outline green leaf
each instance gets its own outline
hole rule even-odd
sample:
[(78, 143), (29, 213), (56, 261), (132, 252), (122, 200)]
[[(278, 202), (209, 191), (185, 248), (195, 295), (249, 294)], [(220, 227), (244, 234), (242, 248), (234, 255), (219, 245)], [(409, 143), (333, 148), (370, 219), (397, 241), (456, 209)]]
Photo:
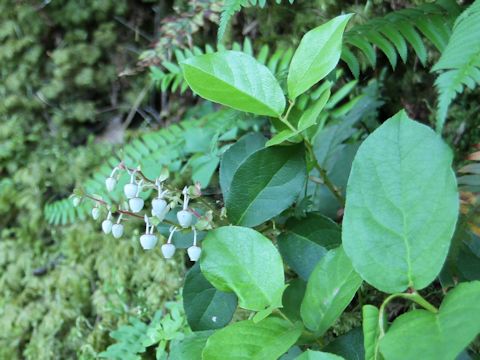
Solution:
[(316, 124), (318, 117), (329, 99), (330, 95), (330, 88), (327, 88), (321, 95), (319, 99), (312, 105), (307, 108), (302, 114), (299, 120), (297, 130), (302, 131)]
[(350, 260), (346, 255), (342, 247), (340, 247), (328, 252), (317, 265), (311, 275), (307, 284), (307, 288), (304, 299), (301, 306), (301, 315), (304, 322), (305, 326), (319, 335), (323, 335), (341, 314), (351, 301), (362, 282), (362, 280), (352, 267)]
[(292, 360), (296, 359), (296, 357), (302, 353), (302, 350), (297, 346), (293, 346), (284, 354), (278, 359), (281, 360)]
[(328, 218), (318, 213), (309, 213), (306, 218), (298, 220), (294, 219), (288, 221), (286, 225), (287, 232), (282, 234), (278, 237), (278, 246), (281, 254), (285, 261), (302, 279), (307, 280), (317, 264), (326, 253), (330, 250), (337, 247), (341, 244), (341, 231), (337, 224)]
[(359, 148), (353, 163), (347, 189), (347, 197), (343, 225), (342, 237), (345, 251), (352, 261), (354, 267), (363, 279), (380, 290), (391, 293), (405, 291), (409, 286), (420, 290), (430, 284), (439, 273), (446, 258), (458, 215), (459, 202), (455, 176), (451, 168), (452, 156), (451, 150), (433, 130), (426, 126), (412, 120), (402, 111), (387, 121), (368, 137)]
[(293, 132), (293, 131), (289, 129), (285, 129), (280, 132), (270, 139), (266, 144), (267, 147), (277, 145), (282, 143), (288, 140), (298, 140), (295, 142), (300, 142), (301, 138), (298, 134), (298, 132)]
[(242, 137), (223, 154), (220, 166), (220, 184), (224, 200), (225, 202), (229, 195), (232, 180), (235, 173), (242, 163), (254, 152), (263, 148), (267, 140), (264, 136), (259, 133), (249, 133)]
[(219, 163), (219, 158), (214, 154), (205, 154), (207, 155), (196, 156), (192, 157), (189, 163), (191, 167), (192, 171), (191, 179), (195, 182), (199, 182), (203, 188), (208, 186), (212, 177), (216, 170)]
[(284, 270), (280, 255), (269, 239), (252, 229), (234, 226), (227, 226), (218, 228), (209, 232), (203, 241), (203, 250), (200, 265), (202, 272), (209, 282), (213, 284), (217, 289), (227, 292), (235, 292), (239, 299), (239, 306), (249, 310), (260, 311), (272, 306), (281, 307), (281, 299), (284, 288)]
[(378, 308), (372, 305), (364, 305), (362, 309), (363, 323), (364, 346), (365, 350), (365, 360), (375, 360), (379, 359), (377, 352), (377, 345), (379, 337), (379, 312)]
[(174, 360), (201, 359), (202, 355), (202, 352), (209, 337), (214, 331), (203, 331), (201, 332), (196, 332), (186, 337), (181, 341), (175, 341), (171, 343), (170, 347), (169, 360)]
[(288, 285), (283, 294), (282, 301), (283, 306), (282, 311), (291, 321), (301, 320), (300, 312), (300, 308), (306, 289), (306, 282), (302, 280), (297, 278), (289, 282)]
[(340, 356), (339, 356), (329, 353), (317, 351), (308, 350), (296, 358), (296, 360), (343, 360), (344, 358)]
[(480, 301), (480, 281), (461, 283), (447, 294), (437, 314), (424, 310), (414, 310), (402, 315), (397, 318), (380, 342), (380, 350), (387, 360), (421, 359), (426, 360), (453, 359), (480, 333)]
[(356, 327), (344, 334), (336, 338), (321, 350), (341, 356), (349, 360), (365, 360), (365, 353), (363, 344), (363, 340), (364, 342), (362, 330), (360, 327)]
[(258, 62), (252, 57), (241, 52), (233, 51), (223, 51), (189, 58), (181, 64), (185, 79), (194, 92), (206, 99), (215, 102), (240, 110), (257, 114), (278, 117), (283, 113), (285, 106), (285, 98), (278, 82), (268, 68)]
[(339, 16), (316, 28), (311, 30), (304, 35), (292, 59), (289, 70), (287, 81), (289, 97), (293, 100), (306, 91), (319, 81), (329, 74), (335, 67), (340, 59), (343, 33), (348, 22), (353, 14), (348, 14)]
[(227, 214), (230, 220), (235, 224), (252, 227), (260, 224), (279, 214), (294, 203), (306, 182), (306, 168), (303, 145), (297, 146), (275, 146), (266, 148), (253, 153), (239, 166), (233, 177), (229, 195), (226, 201)]
[(252, 360), (276, 360), (290, 348), (298, 339), (302, 331), (302, 327), (300, 322), (292, 324), (282, 319), (272, 317), (255, 324), (252, 320), (240, 321), (218, 331), (209, 338), (203, 353), (202, 360), (243, 360), (247, 359)]
[(237, 299), (235, 294), (222, 292), (213, 287), (201, 273), (199, 264), (198, 263), (188, 271), (186, 276), (183, 291), (183, 303), (188, 323), (193, 331), (206, 330), (222, 328), (230, 322), (237, 307)]

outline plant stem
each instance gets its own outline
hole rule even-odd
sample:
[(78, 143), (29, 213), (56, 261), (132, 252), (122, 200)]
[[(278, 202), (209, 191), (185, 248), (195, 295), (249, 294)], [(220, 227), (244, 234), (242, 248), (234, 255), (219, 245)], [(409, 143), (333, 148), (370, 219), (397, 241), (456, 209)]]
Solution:
[(289, 101), (289, 106), (284, 116), (282, 117), (281, 115), (279, 118), (282, 123), (283, 123), (291, 130), (295, 133), (298, 133), (297, 129), (294, 127), (293, 126), (288, 120), (289, 115), (295, 103), (293, 102), (295, 101)]
[(345, 200), (342, 194), (335, 186), (331, 181), (325, 169), (321, 167), (318, 161), (314, 152), (312, 144), (307, 140), (309, 139), (304, 138), (305, 144), (310, 155), (314, 161), (314, 166), (317, 170), (324, 184), (330, 191), (341, 205), (343, 208), (345, 205)]
[(438, 313), (438, 309), (431, 304), (418, 293), (415, 292), (411, 293), (399, 293), (393, 294), (387, 297), (384, 301), (380, 307), (379, 314), (379, 320), (380, 339), (385, 335), (385, 313), (387, 305), (395, 298), (403, 298), (414, 302), (421, 306), (425, 309), (433, 313)]
[(282, 318), (290, 323), (292, 323), (292, 322), (281, 310), (277, 308), (276, 310), (275, 308), (275, 313), (276, 313), (282, 317)]
[[(114, 213), (117, 213), (122, 214), (144, 220), (144, 216), (139, 215), (126, 210), (117, 209)], [(107, 207), (107, 210), (110, 204), (109, 204), (103, 200), (95, 198), (95, 197), (88, 194), (84, 194), (82, 195), (86, 197)], [(182, 227), (178, 224), (169, 220), (165, 219), (162, 221), (168, 224), (176, 226), (180, 228)]]

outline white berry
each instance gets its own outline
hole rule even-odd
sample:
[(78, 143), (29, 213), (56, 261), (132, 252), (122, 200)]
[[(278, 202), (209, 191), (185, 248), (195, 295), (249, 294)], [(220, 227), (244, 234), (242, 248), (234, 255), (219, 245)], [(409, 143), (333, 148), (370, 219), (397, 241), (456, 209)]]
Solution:
[(109, 234), (111, 232), (112, 228), (112, 221), (108, 219), (107, 219), (102, 222), (102, 229), (105, 234)]
[(192, 219), (192, 214), (187, 210), (182, 210), (177, 213), (177, 218), (179, 223), (183, 228), (187, 228), (191, 226), (193, 218)]
[(138, 189), (138, 185), (134, 183), (129, 183), (124, 186), (124, 192), (125, 196), (129, 199), (136, 197), (136, 196)]
[(113, 236), (116, 238), (120, 238), (123, 235), (124, 227), (122, 224), (114, 224), (112, 227), (111, 231)]
[(109, 192), (113, 191), (117, 183), (116, 179), (112, 177), (108, 177), (105, 181), (106, 187), (108, 192)]
[(144, 200), (141, 198), (135, 197), (129, 200), (129, 202), (130, 210), (131, 208), (132, 212), (137, 213), (141, 211), (143, 209), (144, 205)]
[(167, 203), (164, 199), (160, 198), (155, 198), (152, 202), (152, 211), (155, 216), (162, 214), (165, 209), (167, 205)]
[(91, 212), (92, 217), (95, 221), (96, 220), (99, 218), (100, 214), (100, 209), (96, 207), (94, 207)]
[(143, 249), (148, 250), (154, 248), (158, 240), (156, 236), (151, 234), (145, 234), (140, 237), (140, 242)]
[(80, 204), (80, 198), (75, 196), (73, 199), (73, 206), (76, 207)]
[(170, 243), (165, 243), (167, 244), (162, 245), (161, 249), (163, 254), (164, 258), (169, 259), (173, 257), (175, 253), (176, 248), (175, 245), (174, 245)]
[(187, 249), (187, 252), (191, 261), (195, 262), (200, 258), (201, 252), (202, 251), (201, 248), (195, 245), (192, 246)]

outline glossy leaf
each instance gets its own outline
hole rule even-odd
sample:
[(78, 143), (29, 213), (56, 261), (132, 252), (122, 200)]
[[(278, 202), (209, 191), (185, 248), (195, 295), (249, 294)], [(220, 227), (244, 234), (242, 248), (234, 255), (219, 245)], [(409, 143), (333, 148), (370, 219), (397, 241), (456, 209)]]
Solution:
[(241, 164), (254, 152), (263, 148), (267, 140), (264, 136), (258, 133), (250, 133), (245, 135), (241, 138), (226, 151), (225, 152), (222, 157), (220, 167), (220, 184), (225, 202), (228, 197), (232, 180), (235, 173)]
[(292, 324), (282, 319), (272, 317), (255, 324), (252, 320), (240, 321), (218, 331), (209, 338), (203, 353), (202, 360), (242, 360), (246, 359), (255, 360), (276, 360), (290, 348), (297, 340), (301, 334), (302, 330), (301, 323)]
[(208, 281), (221, 291), (230, 292), (235, 292), (239, 300), (239, 306), (249, 310), (260, 311), (272, 306), (281, 307), (281, 299), (284, 288), (284, 270), (280, 255), (271, 241), (253, 229), (234, 226), (227, 226), (218, 228), (209, 232), (203, 241), (203, 250), (200, 264), (202, 272)]
[(175, 341), (171, 343), (170, 348), (169, 356), (168, 360), (176, 360), (201, 359), (202, 353), (208, 338), (214, 331), (203, 331), (201, 332), (196, 332), (187, 336), (181, 341)]
[(296, 219), (289, 220), (286, 225), (287, 231), (278, 237), (278, 246), (281, 254), (285, 261), (302, 279), (307, 280), (317, 264), (326, 253), (331, 249), (338, 247), (341, 243), (341, 231), (337, 224), (328, 218), (318, 213), (309, 213), (306, 218), (298, 220)]
[(372, 305), (364, 305), (362, 309), (363, 325), (364, 344), (365, 352), (365, 360), (378, 360), (379, 358), (377, 352), (377, 346), (379, 335), (379, 312), (378, 308)]
[(311, 275), (307, 284), (307, 288), (304, 299), (301, 306), (301, 315), (304, 322), (305, 326), (319, 335), (324, 334), (328, 329), (342, 313), (351, 301), (363, 281), (354, 269), (349, 259), (341, 246), (328, 252), (317, 265)]
[(206, 99), (215, 102), (240, 110), (257, 114), (278, 117), (283, 113), (285, 106), (285, 98), (279, 84), (268, 68), (258, 62), (252, 57), (244, 53), (235, 51), (223, 51), (189, 58), (181, 64), (185, 79), (194, 92)]
[(480, 286), (480, 281), (461, 283), (447, 294), (437, 314), (424, 310), (415, 310), (399, 316), (394, 322), (380, 342), (380, 350), (386, 359), (390, 360), (418, 359), (427, 360), (454, 359), (480, 332)]
[(241, 164), (235, 173), (231, 184), (230, 193), (226, 200), (227, 216), (235, 224), (252, 227), (260, 224), (279, 214), (294, 203), (306, 182), (306, 168), (303, 145), (296, 146), (275, 146), (266, 148), (253, 153)]
[(296, 360), (343, 360), (344, 358), (340, 356), (338, 356), (334, 354), (324, 352), (309, 350), (308, 350), (296, 358)]
[(339, 16), (320, 26), (307, 32), (303, 37), (292, 59), (289, 70), (287, 81), (289, 97), (292, 99), (296, 98), (330, 73), (335, 67), (340, 59), (342, 44), (343, 33), (348, 22), (353, 14), (348, 14)]
[(214, 286), (210, 284), (201, 272), (198, 262), (195, 266), (190, 269), (186, 276), (183, 291), (183, 303), (188, 323), (193, 331), (216, 329), (223, 327), (229, 323), (232, 318), (237, 306), (237, 298), (235, 294), (230, 292), (228, 293), (217, 290)]
[(428, 127), (412, 120), (402, 111), (387, 121), (367, 138), (360, 147), (354, 160), (348, 184), (342, 236), (345, 251), (352, 261), (354, 267), (363, 279), (384, 292), (401, 292), (410, 287), (422, 289), (432, 282), (439, 273), (447, 255), (451, 237), (454, 231), (458, 213), (459, 202), (455, 176), (451, 168), (452, 154), (447, 145)]

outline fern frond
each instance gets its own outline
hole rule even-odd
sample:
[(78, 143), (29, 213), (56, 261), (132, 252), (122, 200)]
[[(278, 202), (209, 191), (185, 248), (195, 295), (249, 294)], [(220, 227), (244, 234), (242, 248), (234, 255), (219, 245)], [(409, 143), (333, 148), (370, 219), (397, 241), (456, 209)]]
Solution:
[(427, 60), (427, 51), (422, 36), (427, 39), (440, 51), (444, 50), (451, 32), (451, 26), (458, 15), (460, 10), (454, 1), (448, 0), (429, 4), (424, 4), (414, 8), (404, 9), (387, 14), (386, 16), (372, 19), (363, 24), (355, 26), (344, 34), (344, 45), (342, 53), (342, 59), (348, 66), (355, 77), (359, 76), (361, 65), (357, 57), (353, 56), (353, 50), (359, 51), (366, 60), (366, 64), (375, 67), (376, 63), (376, 48), (386, 56), (393, 69), (397, 66), (399, 56), (405, 64), (408, 54), (409, 45), (424, 66)]
[[(259, 6), (263, 9), (266, 5), (266, 0), (225, 0), (225, 2), (220, 17), (220, 21), (217, 38), (219, 43), (221, 41), (224, 35), (227, 28), (228, 24), (233, 16), (243, 8), (248, 7)], [(283, 0), (275, 0), (275, 4), (280, 4)], [(291, 5), (296, 0), (288, 0)]]
[[(192, 138), (195, 138), (197, 147), (202, 145), (205, 150), (205, 155), (210, 155), (212, 139), (216, 141), (236, 129), (241, 122), (241, 126), (246, 128), (250, 127), (249, 121), (237, 116), (237, 111), (222, 109), (206, 115), (198, 119), (186, 119), (181, 122), (156, 131), (147, 133), (124, 147), (122, 155), (109, 158), (105, 164), (95, 171), (94, 175), (81, 186), (86, 193), (102, 198), (108, 202), (118, 203), (122, 198), (122, 187), (128, 180), (128, 176), (124, 176), (119, 179), (117, 190), (111, 193), (106, 192), (105, 181), (114, 167), (122, 161), (130, 168), (136, 167), (140, 164), (144, 173), (149, 177), (154, 178), (159, 175), (154, 173), (166, 165), (172, 172), (178, 172), (183, 170), (182, 166), (193, 166), (185, 163), (191, 153), (203, 153), (188, 146)], [(83, 201), (79, 206), (75, 208), (71, 199), (65, 199), (45, 204), (44, 215), (47, 222), (53, 224), (66, 224), (74, 222), (77, 218), (84, 219), (89, 214), (93, 204), (88, 201)]]
[(74, 207), (71, 199), (63, 199), (58, 201), (47, 203), (44, 208), (44, 216), (48, 223), (55, 225), (63, 225), (74, 222), (77, 219), (85, 220), (90, 208), (84, 201), (76, 207)]
[(242, 7), (246, 7), (250, 5), (250, 0), (225, 0), (220, 18), (220, 20), (217, 37), (219, 43), (221, 41), (226, 31), (228, 24), (233, 16), (240, 11)]
[(460, 15), (455, 23), (451, 37), (439, 60), (432, 69), (432, 71), (445, 71), (436, 78), (435, 85), (439, 94), (436, 118), (436, 127), (438, 132), (441, 132), (447, 117), (448, 108), (457, 95), (463, 92), (465, 86), (473, 90), (480, 82), (480, 0), (477, 0)]
[[(207, 44), (204, 49), (197, 47), (185, 50), (175, 50), (172, 61), (165, 61), (161, 63), (161, 67), (150, 67), (150, 75), (155, 84), (160, 87), (161, 91), (169, 91), (174, 92), (178, 90), (183, 94), (188, 88), (188, 84), (184, 81), (183, 74), (179, 64), (183, 61), (191, 57), (211, 52), (226, 50), (225, 46), (219, 44), (216, 49)], [(287, 71), (293, 54), (293, 48), (279, 48), (272, 52), (267, 44), (262, 46), (255, 56), (252, 43), (249, 38), (245, 38), (243, 44), (234, 42), (231, 47), (232, 50), (241, 51), (249, 55), (256, 57), (258, 61), (266, 66), (275, 74), (280, 74)]]

